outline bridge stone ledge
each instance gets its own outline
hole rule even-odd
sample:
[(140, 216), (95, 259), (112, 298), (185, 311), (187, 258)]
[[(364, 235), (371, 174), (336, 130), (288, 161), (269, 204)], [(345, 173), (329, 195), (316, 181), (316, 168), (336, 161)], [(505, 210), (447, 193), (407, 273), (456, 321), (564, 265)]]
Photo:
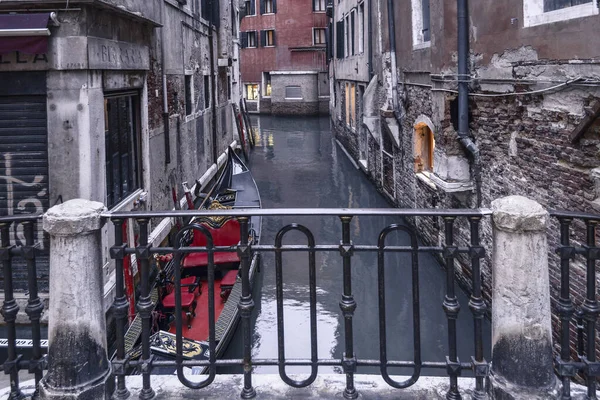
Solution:
[[(393, 389), (378, 375), (355, 375), (355, 383), (360, 399), (377, 400), (441, 400), (446, 398), (445, 394), (448, 388), (448, 377), (421, 377), (416, 384), (406, 389)], [(268, 374), (255, 374), (253, 378), (253, 384), (257, 392), (257, 399), (266, 400), (275, 400), (301, 398), (330, 399), (342, 399), (342, 393), (345, 386), (345, 375), (326, 374), (319, 376), (310, 387), (302, 389), (292, 388), (283, 383), (278, 375)], [(200, 390), (193, 390), (184, 387), (175, 376), (166, 376), (152, 376), (152, 385), (156, 393), (155, 400), (180, 400), (198, 398), (205, 400), (228, 400), (239, 399), (243, 384), (243, 375), (219, 375), (208, 388)], [(129, 376), (127, 380), (127, 386), (131, 393), (130, 399), (138, 399), (142, 386), (142, 376)], [(463, 399), (470, 399), (474, 386), (474, 380), (470, 378), (459, 378), (458, 384)], [(586, 387), (572, 383), (571, 388), (572, 400), (587, 400)], [(31, 380), (21, 384), (24, 394), (29, 396), (33, 393), (35, 382)], [(8, 398), (10, 388), (0, 389), (0, 398)], [(397, 380), (403, 380), (407, 377), (393, 377)]]

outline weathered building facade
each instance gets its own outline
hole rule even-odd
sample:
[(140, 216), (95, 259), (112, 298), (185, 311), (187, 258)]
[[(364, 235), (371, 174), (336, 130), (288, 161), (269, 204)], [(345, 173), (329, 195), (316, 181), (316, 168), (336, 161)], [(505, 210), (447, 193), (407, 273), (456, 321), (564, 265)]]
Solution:
[(243, 94), (247, 101), (249, 110), (274, 115), (288, 114), (305, 115), (328, 114), (329, 92), (329, 85), (327, 69), (327, 29), (329, 20), (326, 14), (326, 0), (246, 0), (243, 18), (241, 24), (241, 45)]
[[(360, 68), (354, 73), (345, 65), (356, 56), (348, 52), (348, 40), (352, 41), (352, 10), (355, 0), (335, 2), (334, 23), (339, 25), (335, 32), (337, 54), (330, 71), (335, 92), (330, 103), (335, 135), (382, 191), (397, 207), (434, 208), (490, 207), (492, 200), (509, 195), (523, 195), (534, 199), (549, 209), (600, 212), (600, 46), (600, 41), (590, 39), (600, 21), (598, 0), (569, 1), (557, 0), (459, 1), (412, 0), (399, 2), (380, 0), (366, 1), (366, 18), (375, 22), (366, 44), (374, 53), (366, 58), (371, 70), (368, 81)], [(427, 242), (438, 244), (443, 237), (443, 221), (431, 218), (418, 218), (412, 221)], [(550, 265), (551, 295), (555, 302), (559, 299), (560, 260), (554, 256)], [(573, 276), (575, 304), (581, 304), (585, 296), (584, 268)], [(491, 303), (492, 267), (489, 257), (483, 267), (485, 300)], [(457, 278), (468, 288), (472, 271), (463, 266), (457, 270)], [(558, 243), (559, 229), (555, 220), (549, 228), (551, 249)], [(364, 92), (348, 90), (348, 82), (353, 80), (360, 86), (370, 82)], [(484, 225), (484, 244), (490, 248), (490, 226)], [(581, 242), (585, 242), (585, 226), (574, 225)], [(455, 228), (468, 232), (466, 224)], [(465, 90), (461, 106), (461, 84)]]
[[(20, 213), (43, 212), (50, 206), (76, 197), (105, 203), (110, 210), (138, 207), (149, 209), (170, 209), (174, 207), (173, 190), (183, 199), (182, 182), (189, 181), (191, 187), (236, 137), (233, 132), (231, 103), (240, 100), (239, 71), (239, 5), (229, 0), (43, 1), (0, 1), (0, 179), (0, 215), (15, 215)], [(104, 248), (106, 293), (114, 289), (114, 275), (110, 266), (108, 251)]]

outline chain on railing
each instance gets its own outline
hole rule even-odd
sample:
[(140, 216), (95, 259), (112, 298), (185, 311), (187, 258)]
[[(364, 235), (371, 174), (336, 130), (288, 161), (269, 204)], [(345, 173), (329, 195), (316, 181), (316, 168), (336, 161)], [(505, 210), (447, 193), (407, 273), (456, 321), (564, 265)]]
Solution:
[[(147, 321), (148, 328), (142, 332), (142, 355), (140, 361), (127, 358), (122, 332), (126, 323), (127, 300), (122, 289), (118, 287), (114, 310), (120, 310), (117, 340), (117, 354), (113, 364), (121, 399), (128, 395), (123, 378), (133, 367), (144, 375), (141, 398), (151, 398), (153, 393), (150, 378), (154, 367), (176, 367), (181, 382), (192, 389), (208, 386), (213, 380), (217, 366), (243, 366), (244, 384), (240, 397), (247, 399), (257, 396), (252, 383), (253, 366), (278, 366), (281, 379), (292, 387), (306, 387), (316, 380), (319, 366), (339, 366), (347, 377), (343, 396), (348, 399), (359, 397), (353, 381), (358, 367), (379, 367), (384, 380), (394, 388), (404, 388), (412, 385), (419, 379), (422, 369), (445, 369), (450, 379), (447, 399), (460, 399), (458, 378), (463, 370), (471, 370), (476, 380), (474, 398), (485, 398), (484, 382), (489, 372), (489, 363), (483, 358), (483, 339), (482, 326), (486, 308), (482, 298), (480, 260), (485, 254), (479, 239), (479, 223), (482, 218), (491, 214), (488, 210), (316, 209), (286, 209), (262, 210), (177, 211), (168, 213), (148, 212), (115, 213), (105, 215), (114, 221), (117, 241), (111, 251), (112, 257), (116, 259), (117, 276), (122, 275), (122, 259), (129, 254), (135, 254), (141, 261), (142, 281), (149, 278), (149, 259), (154, 254), (173, 254), (176, 297), (180, 296), (181, 266), (184, 255), (201, 252), (208, 253), (208, 281), (210, 291), (214, 284), (214, 252), (237, 252), (240, 259), (240, 273), (242, 288), (238, 303), (238, 309), (242, 324), (243, 359), (216, 359), (215, 354), (215, 302), (210, 302), (208, 309), (210, 358), (206, 360), (184, 360), (182, 354), (182, 325), (181, 300), (177, 301), (175, 315), (177, 334), (177, 355), (175, 360), (155, 360), (150, 353), (149, 313), (154, 305), (150, 302), (148, 282), (142, 282), (139, 312)], [(387, 360), (384, 255), (389, 252), (406, 253), (411, 255), (414, 349), (414, 359), (410, 361)], [(447, 317), (448, 344), (446, 360), (424, 362), (421, 358), (419, 283), (419, 253), (438, 254), (446, 260), (446, 296), (441, 301)], [(316, 252), (340, 252), (343, 277), (340, 306), (344, 321), (344, 352), (341, 359), (318, 359), (316, 313), (316, 273), (315, 256)], [(283, 303), (283, 278), (284, 268), (282, 256), (286, 252), (306, 252), (308, 256), (311, 355), (309, 359), (287, 359), (285, 353)], [(352, 257), (357, 252), (377, 253), (378, 261), (380, 360), (360, 359), (356, 357), (353, 330), (354, 312), (357, 306), (352, 289)], [(251, 325), (250, 319), (253, 308), (251, 270), (255, 268), (254, 259), (259, 253), (275, 253), (276, 266), (278, 359), (256, 359), (252, 358)], [(183, 227), (175, 242), (181, 244), (187, 230), (201, 232), (207, 239), (205, 247), (152, 247), (148, 246), (147, 223), (151, 218), (170, 217), (192, 218), (201, 216), (232, 217), (239, 221), (241, 242), (236, 246), (214, 246), (210, 233), (196, 223)], [(382, 228), (377, 245), (361, 245), (353, 243), (350, 228), (352, 219), (359, 216), (438, 217), (445, 221), (445, 243), (441, 246), (420, 246), (413, 231), (404, 226), (393, 225)], [(308, 216), (323, 218), (333, 217), (341, 220), (342, 236), (339, 244), (316, 245), (311, 231), (303, 225), (292, 224), (282, 227), (276, 236), (274, 245), (249, 243), (249, 221), (251, 217), (286, 216)], [(469, 362), (461, 362), (457, 356), (456, 322), (460, 308), (456, 297), (454, 270), (455, 259), (460, 253), (469, 257), (473, 274), (472, 295), (469, 304), (474, 320), (474, 355)], [(135, 218), (141, 226), (140, 243), (135, 249), (122, 244), (121, 225), (126, 218)], [(456, 219), (464, 219), (469, 223), (471, 237), (463, 240), (468, 245), (460, 247), (455, 244), (454, 233)], [(210, 374), (202, 383), (191, 382), (184, 376), (183, 367), (201, 367)], [(395, 230), (408, 233), (411, 245), (401, 246), (385, 245), (386, 236)], [(414, 369), (412, 376), (404, 382), (394, 381), (388, 373), (390, 367), (406, 367)], [(287, 375), (286, 366), (310, 366), (310, 375), (302, 380), (294, 380)], [(307, 239), (307, 245), (283, 245), (284, 235), (292, 230), (301, 232)], [(208, 299), (213, 298), (212, 290)]]
[[(600, 248), (596, 244), (597, 227), (600, 222), (600, 215), (569, 212), (551, 212), (551, 215), (558, 219), (560, 226), (560, 245), (556, 250), (559, 256), (561, 277), (560, 294), (556, 306), (560, 319), (560, 355), (556, 360), (556, 369), (562, 381), (562, 399), (571, 399), (571, 380), (579, 373), (583, 374), (586, 382), (588, 399), (596, 399), (596, 392), (597, 380), (600, 375), (600, 364), (596, 357), (596, 323), (600, 310), (600, 306), (597, 300), (596, 277), (596, 262), (600, 257)], [(578, 255), (585, 259), (586, 274), (586, 289), (584, 301), (579, 305), (574, 305), (571, 296), (570, 284), (571, 280), (571, 261)], [(585, 225), (585, 234), (582, 233), (582, 244), (578, 246), (572, 244), (571, 228), (573, 221), (582, 221)], [(577, 322), (577, 361), (571, 357), (570, 335), (570, 326), (575, 314)], [(583, 332), (585, 332), (585, 345)]]
[[(23, 399), (19, 379), (19, 371), (25, 370), (34, 375), (36, 386), (42, 378), (43, 372), (47, 367), (47, 362), (41, 346), (41, 328), (40, 321), (44, 307), (38, 293), (38, 286), (36, 258), (40, 251), (41, 244), (34, 241), (35, 234), (41, 215), (24, 215), (20, 216), (0, 217), (0, 259), (3, 268), (4, 290), (4, 301), (1, 311), (6, 325), (8, 357), (1, 366), (5, 374), (10, 376), (10, 392), (9, 399)], [(16, 323), (19, 307), (15, 299), (13, 277), (16, 271), (14, 258), (24, 260), (27, 268), (28, 300), (25, 312), (28, 316), (31, 324), (32, 349), (30, 360), (25, 360), (19, 352), (17, 345), (17, 334)], [(17, 228), (21, 224), (26, 243), (17, 243)], [(36, 400), (39, 394), (37, 388), (31, 397)]]

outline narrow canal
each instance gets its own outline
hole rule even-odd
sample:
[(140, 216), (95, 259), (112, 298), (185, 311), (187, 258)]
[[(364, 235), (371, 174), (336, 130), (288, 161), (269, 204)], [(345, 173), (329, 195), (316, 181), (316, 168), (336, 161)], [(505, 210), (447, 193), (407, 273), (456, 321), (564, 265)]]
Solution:
[[(250, 157), (250, 166), (260, 191), (264, 208), (305, 207), (385, 208), (390, 206), (363, 173), (355, 167), (332, 137), (328, 118), (282, 118), (264, 117), (253, 118), (257, 144)], [(410, 259), (408, 254), (386, 254), (387, 335), (389, 360), (413, 360), (413, 322)], [(336, 253), (317, 253), (318, 357), (340, 359), (344, 350), (344, 320), (339, 305), (343, 289), (341, 257)], [(310, 327), (308, 277), (308, 256), (304, 253), (287, 253), (283, 259), (286, 358), (310, 358)], [(356, 253), (352, 259), (352, 287), (357, 306), (354, 318), (354, 339), (356, 356), (360, 359), (379, 359), (379, 316), (376, 253)], [(447, 321), (442, 308), (445, 292), (445, 274), (438, 262), (430, 254), (419, 254), (422, 361), (444, 361), (448, 352)], [(261, 272), (254, 286), (254, 302), (252, 352), (254, 358), (277, 358), (277, 330), (275, 264), (274, 253), (263, 254)], [(311, 230), (318, 244), (339, 244), (341, 237), (341, 225), (337, 217), (272, 217), (263, 219), (262, 244), (272, 244), (279, 229), (292, 222), (303, 224)], [(351, 238), (355, 244), (375, 245), (380, 231), (388, 225), (403, 222), (393, 217), (362, 217), (352, 219)], [(462, 292), (458, 295), (461, 308), (458, 320), (458, 353), (461, 361), (468, 361), (474, 353), (472, 315), (468, 307), (468, 299)], [(224, 358), (242, 358), (241, 323)], [(284, 244), (306, 244), (306, 238), (299, 234), (286, 236)], [(489, 360), (490, 326), (486, 320), (484, 327), (484, 346)], [(389, 244), (408, 244), (408, 235), (399, 233)], [(339, 367), (320, 367), (319, 373), (342, 373)], [(256, 367), (258, 373), (277, 373), (277, 367)], [(359, 368), (357, 373), (378, 373), (378, 368)], [(308, 368), (295, 367), (287, 369), (288, 373), (308, 372)], [(423, 375), (445, 374), (445, 370), (424, 370)], [(392, 370), (389, 372), (407, 374), (411, 370)]]

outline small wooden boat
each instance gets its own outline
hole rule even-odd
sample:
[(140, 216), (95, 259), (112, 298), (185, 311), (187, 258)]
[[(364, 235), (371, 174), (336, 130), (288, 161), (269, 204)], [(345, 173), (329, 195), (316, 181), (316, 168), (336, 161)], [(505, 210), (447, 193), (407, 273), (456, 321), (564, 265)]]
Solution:
[[(198, 252), (185, 255), (179, 265), (175, 265), (175, 259), (169, 261), (164, 267), (161, 276), (170, 278), (159, 281), (157, 310), (163, 317), (163, 323), (155, 324), (163, 329), (154, 333), (151, 339), (151, 349), (156, 358), (169, 359), (175, 357), (175, 335), (176, 331), (173, 314), (175, 311), (174, 268), (181, 268), (181, 301), (183, 316), (184, 359), (208, 359), (209, 320), (208, 315), (208, 252)], [(213, 256), (215, 268), (214, 289), (216, 357), (222, 355), (235, 330), (239, 317), (238, 304), (241, 296), (242, 284), (239, 274), (240, 260), (236, 251), (215, 251)], [(194, 205), (198, 208), (211, 210), (261, 208), (261, 202), (258, 190), (250, 171), (233, 150), (229, 148), (228, 159), (215, 182), (207, 193), (198, 193)], [(215, 216), (194, 218), (190, 223), (200, 224), (210, 232), (215, 247), (225, 246), (232, 248), (240, 242), (240, 225), (236, 218)], [(206, 237), (197, 230), (193, 230), (184, 235), (182, 245), (194, 247), (206, 247)], [(249, 240), (251, 244), (259, 244), (261, 229), (261, 217), (251, 217), (249, 221)], [(251, 260), (250, 271), (250, 279), (251, 285), (258, 270), (258, 255), (254, 254)], [(160, 371), (166, 373), (174, 373), (174, 369)], [(196, 369), (193, 374), (201, 373)]]

